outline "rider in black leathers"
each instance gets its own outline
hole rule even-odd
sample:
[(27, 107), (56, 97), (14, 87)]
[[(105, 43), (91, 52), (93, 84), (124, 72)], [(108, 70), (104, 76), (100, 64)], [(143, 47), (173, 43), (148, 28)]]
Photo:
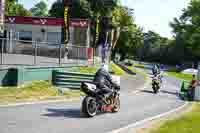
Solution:
[(104, 65), (96, 72), (95, 77), (93, 83), (94, 81), (97, 85), (98, 90), (99, 88), (101, 95), (102, 93), (104, 97), (106, 96), (110, 96), (108, 95), (112, 94), (111, 85), (115, 85), (117, 86), (113, 81), (111, 76), (108, 71), (108, 66)]

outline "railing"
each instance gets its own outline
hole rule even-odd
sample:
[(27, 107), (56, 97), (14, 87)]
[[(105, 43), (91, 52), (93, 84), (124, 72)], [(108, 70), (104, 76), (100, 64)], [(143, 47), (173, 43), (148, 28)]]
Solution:
[(0, 65), (5, 67), (8, 66), (21, 66), (19, 65), (26, 66), (58, 66), (62, 65), (76, 64), (78, 65), (83, 64), (87, 65), (88, 63), (88, 51), (89, 47), (87, 46), (79, 46), (82, 44), (78, 44), (72, 45), (70, 44), (67, 46), (64, 44), (41, 42), (34, 41), (14, 40), (4, 39), (0, 39), (0, 52), (1, 56), (0, 61)]
[(52, 79), (53, 85), (54, 85), (61, 88), (77, 89), (80, 89), (81, 82), (92, 82), (94, 78), (95, 75), (94, 74), (80, 73), (67, 72), (54, 70), (53, 72)]

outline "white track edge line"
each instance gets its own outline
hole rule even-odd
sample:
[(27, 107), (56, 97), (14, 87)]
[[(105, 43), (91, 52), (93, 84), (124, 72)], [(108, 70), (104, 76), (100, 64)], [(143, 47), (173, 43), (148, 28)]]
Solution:
[(180, 110), (187, 106), (189, 103), (190, 102), (185, 102), (184, 105), (180, 106), (181, 107), (176, 108), (164, 113), (162, 113), (158, 115), (144, 119), (145, 120), (138, 121), (134, 123), (124, 127), (114, 130), (110, 132), (107, 133), (119, 133), (129, 129), (130, 128), (134, 128), (136, 126), (141, 125), (152, 120), (160, 118), (168, 115), (175, 112)]

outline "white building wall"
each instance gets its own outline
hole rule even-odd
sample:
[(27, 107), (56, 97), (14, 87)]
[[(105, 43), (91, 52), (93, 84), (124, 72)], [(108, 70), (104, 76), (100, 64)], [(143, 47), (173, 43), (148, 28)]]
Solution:
[[(55, 41), (52, 43), (58, 44), (56, 43), (60, 44), (61, 42), (62, 27), (60, 26), (48, 26), (44, 25), (44, 26), (39, 25), (23, 24), (6, 24), (7, 37), (9, 38), (9, 41), (7, 41), (7, 49), (11, 54), (13, 50), (13, 49), (17, 44), (19, 42), (15, 41), (11, 41), (17, 39), (17, 40), (21, 39), (18, 37), (20, 36), (19, 33), (22, 32), (31, 32), (32, 34), (32, 41), (34, 42), (36, 41), (40, 43), (41, 42), (46, 42), (40, 44), (51, 43), (48, 39), (48, 33), (57, 33), (59, 34), (58, 37), (53, 36), (53, 39), (51, 40)], [(73, 44), (74, 42), (75, 37), (74, 36), (74, 32), (75, 28), (74, 27), (70, 27), (70, 40), (68, 46), (75, 45), (77, 44)], [(89, 27), (86, 31), (87, 37), (85, 41), (85, 46), (89, 47), (90, 40), (89, 35), (90, 37), (90, 32)], [(43, 34), (42, 30), (43, 28), (45, 32)], [(12, 33), (12, 37), (9, 35), (11, 35), (10, 32)], [(57, 39), (54, 39), (55, 38)]]
[[(31, 25), (17, 24), (13, 26), (11, 24), (7, 24), (7, 31), (11, 31), (12, 29), (12, 32), (14, 27), (15, 30), (14, 31), (17, 35), (19, 31), (20, 32), (27, 31), (32, 32), (32, 41), (36, 41), (39, 40), (43, 42), (47, 42), (47, 32), (60, 32), (61, 34), (61, 26), (45, 26), (35, 25)], [(44, 33), (40, 32), (42, 31), (43, 28), (45, 31)], [(60, 39), (61, 41), (61, 38)]]

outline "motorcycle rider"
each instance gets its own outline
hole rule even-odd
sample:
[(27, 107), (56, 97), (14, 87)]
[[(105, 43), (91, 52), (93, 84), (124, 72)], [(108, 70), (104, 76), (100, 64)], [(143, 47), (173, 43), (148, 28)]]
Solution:
[(111, 85), (116, 85), (113, 81), (111, 75), (109, 74), (109, 70), (108, 65), (104, 64), (103, 64), (100, 69), (96, 72), (94, 79), (93, 83), (94, 81), (97, 85), (98, 90), (99, 88), (99, 93), (100, 93), (104, 96), (102, 97), (104, 101), (105, 99), (105, 97), (110, 96), (111, 93), (112, 95), (113, 90), (112, 92)]
[(152, 71), (154, 78), (155, 78), (161, 83), (162, 83), (163, 71), (160, 70), (160, 66), (158, 65), (154, 65), (152, 69)]
[(157, 65), (154, 65), (152, 69), (152, 71), (153, 75), (157, 75), (159, 72), (159, 70), (157, 69), (159, 69)]

